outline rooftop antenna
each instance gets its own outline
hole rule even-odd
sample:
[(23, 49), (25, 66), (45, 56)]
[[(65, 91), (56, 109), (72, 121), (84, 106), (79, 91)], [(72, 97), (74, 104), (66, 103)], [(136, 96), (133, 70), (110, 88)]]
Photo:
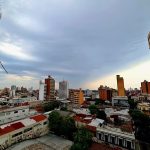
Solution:
[(6, 70), (1, 61), (0, 60), (0, 64), (1, 66), (7, 74), (8, 74), (7, 70)]

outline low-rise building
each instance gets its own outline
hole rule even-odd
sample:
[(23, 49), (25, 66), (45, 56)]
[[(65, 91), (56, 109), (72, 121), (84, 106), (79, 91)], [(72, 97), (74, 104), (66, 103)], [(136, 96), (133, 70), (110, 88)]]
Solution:
[(112, 106), (126, 107), (128, 108), (129, 107), (128, 98), (127, 96), (115, 96), (117, 97), (112, 97)]
[(150, 103), (145, 103), (147, 102), (143, 103), (145, 102), (141, 103), (138, 103), (137, 108), (143, 111), (150, 111)]
[(39, 137), (48, 133), (48, 121), (47, 116), (39, 114), (41, 115), (32, 116), (32, 117), (21, 120), (7, 124), (0, 126), (0, 150), (6, 149), (8, 147), (15, 143), (21, 142), (21, 141), (34, 138)]
[(17, 120), (24, 118), (29, 116), (30, 112), (29, 111), (29, 106), (19, 106), (21, 107), (16, 107), (4, 109), (0, 109), (0, 125), (3, 124)]
[(107, 125), (103, 125), (105, 124), (102, 125), (97, 127), (96, 131), (97, 131), (95, 140), (96, 142), (100, 142), (104, 141), (103, 142), (112, 144), (113, 148), (115, 145), (118, 146), (131, 150), (134, 150), (135, 148), (135, 137), (133, 132), (129, 133), (130, 132), (124, 132), (119, 128), (111, 127)]

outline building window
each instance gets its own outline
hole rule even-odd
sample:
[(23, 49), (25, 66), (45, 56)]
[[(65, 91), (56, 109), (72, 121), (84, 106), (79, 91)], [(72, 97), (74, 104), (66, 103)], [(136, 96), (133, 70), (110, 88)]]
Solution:
[(119, 146), (121, 146), (122, 148), (123, 144), (123, 140), (119, 138)]
[(10, 112), (6, 112), (6, 115), (10, 115)]
[(20, 133), (17, 133), (13, 135), (12, 134), (12, 138), (13, 138), (22, 134), (22, 132), (18, 132)]
[(14, 113), (18, 113), (18, 111), (14, 111)]
[(108, 142), (108, 135), (105, 135), (105, 142)]
[(111, 136), (111, 143), (114, 144), (115, 144), (115, 137), (113, 136)]
[(131, 142), (129, 141), (127, 141), (127, 148), (130, 149), (131, 149)]
[(22, 110), (22, 112), (25, 112), (25, 110)]
[(100, 132), (99, 134), (99, 138), (98, 136), (99, 140), (101, 140), (102, 136)]
[(29, 129), (25, 129), (24, 132), (24, 133), (32, 130), (32, 128), (27, 128)]
[(46, 121), (42, 124), (45, 125), (47, 124), (47, 121)]

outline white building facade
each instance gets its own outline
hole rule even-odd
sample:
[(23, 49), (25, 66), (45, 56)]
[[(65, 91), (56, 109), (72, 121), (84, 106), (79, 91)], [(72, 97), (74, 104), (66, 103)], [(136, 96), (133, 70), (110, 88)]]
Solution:
[(117, 97), (112, 97), (112, 106), (114, 106), (127, 107), (128, 108), (129, 107), (128, 98), (127, 96), (115, 96)]
[(44, 95), (45, 83), (41, 81), (39, 83), (39, 100), (44, 100)]
[(24, 118), (29, 116), (29, 106), (19, 106), (21, 107), (7, 108), (9, 109), (0, 110), (0, 125), (10, 122)]
[(121, 131), (121, 129), (107, 126), (108, 125), (104, 125), (97, 127), (96, 136), (95, 142), (96, 140), (96, 142), (100, 142), (102, 141), (106, 143), (110, 143), (113, 147), (116, 146), (122, 147), (126, 149), (133, 150), (135, 149), (135, 138), (134, 133), (130, 133)]
[(60, 82), (59, 83), (59, 98), (62, 99), (67, 99), (68, 97), (68, 88), (69, 86), (68, 81), (62, 81)]
[(0, 150), (3, 150), (7, 148), (13, 144), (26, 140), (39, 137), (48, 133), (48, 120), (46, 116), (44, 115), (38, 115), (28, 118), (4, 125), (0, 126)]

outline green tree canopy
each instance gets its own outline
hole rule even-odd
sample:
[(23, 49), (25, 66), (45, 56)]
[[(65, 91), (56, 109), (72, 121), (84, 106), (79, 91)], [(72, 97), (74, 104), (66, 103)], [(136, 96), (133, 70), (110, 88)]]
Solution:
[(98, 110), (97, 113), (97, 118), (101, 119), (106, 120), (107, 115), (106, 115), (105, 111), (101, 110)]
[(62, 130), (61, 126), (62, 122), (62, 118), (58, 112), (54, 111), (51, 113), (50, 114), (48, 120), (49, 118), (49, 126), (50, 130), (54, 132), (55, 134), (60, 135), (61, 135), (62, 131), (61, 128)]
[(60, 104), (58, 101), (52, 101), (54, 102), (50, 102), (43, 104), (43, 108), (45, 112), (46, 112), (56, 109), (54, 108), (59, 108)]
[(128, 102), (130, 106), (130, 109), (136, 109), (137, 107), (137, 101), (136, 103), (133, 99), (129, 99)]
[(54, 112), (50, 113), (49, 118), (49, 126), (50, 130), (54, 132), (57, 135), (63, 135), (67, 138), (71, 140), (73, 139), (73, 135), (76, 130), (75, 122), (73, 118), (69, 117), (63, 117), (58, 113), (60, 112), (52, 111)]
[(91, 114), (97, 114), (98, 108), (97, 110), (97, 106), (93, 104), (94, 105), (90, 105), (89, 108)]
[(93, 134), (85, 128), (83, 127), (81, 128), (77, 129), (79, 130), (74, 134), (74, 143), (73, 148), (78, 147), (83, 149), (81, 150), (87, 150), (91, 144), (92, 140)]
[(76, 130), (75, 122), (73, 118), (69, 117), (64, 117), (62, 123), (62, 132), (63, 130), (62, 134), (66, 137), (71, 140), (73, 140), (73, 135)]
[(139, 140), (150, 143), (150, 117), (145, 114), (142, 112), (138, 110), (130, 110), (129, 112), (134, 122), (135, 128), (135, 137)]

